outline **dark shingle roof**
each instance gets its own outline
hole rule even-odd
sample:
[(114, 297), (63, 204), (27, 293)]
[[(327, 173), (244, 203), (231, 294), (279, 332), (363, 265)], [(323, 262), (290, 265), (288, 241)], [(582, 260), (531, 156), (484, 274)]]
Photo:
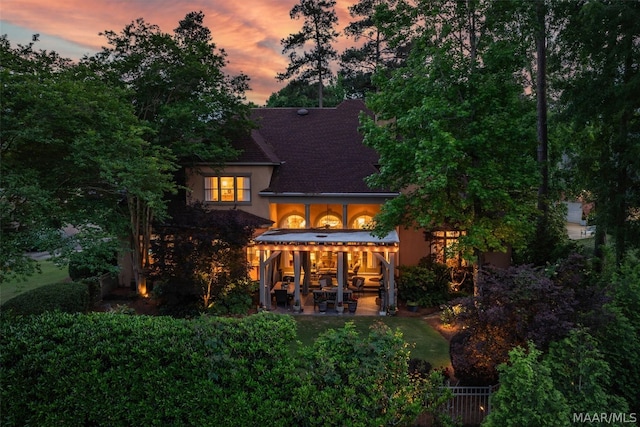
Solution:
[(246, 134), (238, 138), (233, 141), (233, 147), (241, 152), (238, 158), (230, 163), (268, 164), (279, 164), (280, 162), (278, 158), (273, 151), (273, 148), (267, 145), (261, 135), (257, 130), (252, 130), (250, 134)]
[(262, 152), (263, 158), (280, 161), (280, 166), (276, 167), (270, 187), (264, 191), (278, 193), (302, 193), (306, 194), (329, 193), (376, 193), (363, 182), (366, 177), (375, 173), (378, 156), (374, 150), (362, 145), (362, 135), (358, 132), (360, 112), (367, 111), (364, 102), (357, 100), (345, 101), (336, 108), (309, 108), (304, 115), (299, 114), (299, 108), (261, 108), (252, 110), (252, 119), (256, 121), (258, 129), (253, 132), (251, 140), (256, 147), (246, 151), (241, 157), (247, 156), (251, 153)]

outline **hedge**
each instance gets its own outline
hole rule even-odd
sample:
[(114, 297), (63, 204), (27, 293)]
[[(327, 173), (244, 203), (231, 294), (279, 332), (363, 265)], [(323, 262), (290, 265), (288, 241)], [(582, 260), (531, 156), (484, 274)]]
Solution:
[(248, 426), (335, 425), (368, 426), (375, 419), (375, 425), (411, 425), (422, 408), (419, 384), (410, 382), (406, 362), (408, 354), (397, 333), (377, 327), (367, 336), (360, 336), (349, 324), (339, 331), (329, 330), (313, 347), (302, 347), (296, 339), (296, 324), (292, 317), (263, 312), (242, 319), (202, 317), (194, 320), (106, 313), (76, 314), (50, 312), (43, 315), (9, 319), (0, 325), (0, 423), (3, 427), (23, 425), (52, 426)]
[(254, 316), (240, 321), (229, 319), (188, 321), (164, 317), (134, 316), (100, 313), (85, 315), (52, 312), (3, 323), (0, 341), (0, 369), (2, 380), (0, 399), (0, 423), (3, 427), (22, 425), (55, 426), (127, 426), (292, 425), (291, 415), (287, 411), (289, 386), (295, 385), (296, 377), (287, 345), (295, 335), (295, 322), (289, 317)]
[(1, 306), (2, 313), (11, 313), (17, 315), (33, 315), (56, 310), (68, 313), (87, 313), (92, 307), (92, 299), (90, 294), (96, 291), (96, 284), (85, 282), (72, 282), (68, 283), (57, 283), (42, 286), (23, 293), (9, 300)]

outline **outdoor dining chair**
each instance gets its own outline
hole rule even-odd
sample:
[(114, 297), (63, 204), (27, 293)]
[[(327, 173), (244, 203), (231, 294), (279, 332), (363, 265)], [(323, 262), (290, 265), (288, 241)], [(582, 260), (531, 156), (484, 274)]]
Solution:
[(285, 289), (276, 289), (274, 292), (276, 302), (276, 306), (281, 305), (279, 304), (284, 304), (284, 305), (287, 309), (289, 305), (289, 298), (288, 291)]
[(364, 295), (364, 289), (365, 279), (361, 277), (359, 277), (354, 279), (353, 283), (354, 284), (348, 288), (355, 293), (357, 292), (361, 295)]

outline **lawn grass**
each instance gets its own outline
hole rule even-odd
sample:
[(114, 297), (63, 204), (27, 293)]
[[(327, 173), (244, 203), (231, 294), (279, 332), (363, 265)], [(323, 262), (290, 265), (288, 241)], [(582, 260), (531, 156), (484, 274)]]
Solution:
[(369, 317), (365, 316), (348, 318), (337, 316), (295, 316), (298, 326), (298, 339), (305, 345), (311, 345), (317, 336), (328, 329), (342, 327), (346, 321), (352, 321), (360, 334), (368, 334), (368, 329), (374, 322), (381, 321), (394, 330), (398, 328), (402, 333), (405, 340), (411, 345), (411, 357), (426, 360), (436, 367), (448, 366), (450, 363), (448, 342), (423, 319), (412, 317)]
[(20, 280), (16, 279), (0, 284), (0, 305), (12, 298), (23, 293), (47, 284), (56, 283), (60, 282), (68, 278), (68, 270), (66, 266), (62, 267), (56, 266), (52, 261), (38, 261), (41, 268), (41, 273), (26, 277)]

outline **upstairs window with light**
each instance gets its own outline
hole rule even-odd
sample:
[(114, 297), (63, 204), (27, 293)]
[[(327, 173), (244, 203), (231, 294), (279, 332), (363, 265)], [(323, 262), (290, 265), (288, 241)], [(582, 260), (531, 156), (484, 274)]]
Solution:
[(217, 203), (240, 203), (247, 204), (251, 202), (251, 196), (250, 177), (246, 176), (212, 176), (204, 178), (205, 201)]

